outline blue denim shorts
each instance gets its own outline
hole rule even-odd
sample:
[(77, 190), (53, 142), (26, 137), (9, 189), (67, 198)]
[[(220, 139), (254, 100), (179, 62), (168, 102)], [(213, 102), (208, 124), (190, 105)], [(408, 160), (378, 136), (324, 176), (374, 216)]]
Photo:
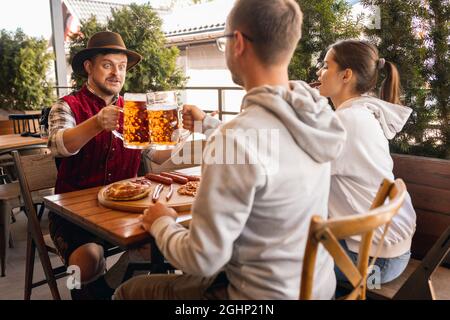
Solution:
[[(377, 258), (375, 265), (379, 268), (380, 274), (380, 283), (383, 284), (391, 281), (399, 277), (406, 268), (410, 259), (411, 254), (410, 250), (404, 254), (400, 256), (392, 258)], [(353, 262), (357, 264), (358, 254), (350, 251), (347, 246), (344, 240), (341, 240), (340, 243), (347, 253)], [(345, 276), (337, 266), (335, 266), (335, 272), (337, 280), (343, 282), (348, 280)], [(370, 258), (369, 261), (370, 264)]]

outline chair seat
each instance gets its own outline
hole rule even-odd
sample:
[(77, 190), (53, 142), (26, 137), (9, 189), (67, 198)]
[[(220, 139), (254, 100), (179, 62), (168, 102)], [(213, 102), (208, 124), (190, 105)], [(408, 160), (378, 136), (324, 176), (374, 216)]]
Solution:
[[(4, 201), (11, 200), (17, 198), (21, 199), (20, 198), (20, 187), (19, 183), (16, 181), (11, 183), (5, 184), (0, 184), (0, 201)], [(43, 201), (43, 197), (51, 195), (55, 194), (54, 193), (54, 188), (49, 188), (51, 189), (46, 189), (37, 191), (32, 193), (33, 201), (35, 203), (40, 203)], [(20, 199), (20, 204), (16, 205), (19, 206), (23, 205), (21, 200)]]
[(4, 153), (6, 154), (0, 154), (0, 165), (4, 166), (6, 162), (9, 165), (14, 165), (14, 164), (12, 156), (8, 153)]
[[(392, 299), (396, 293), (410, 276), (414, 272), (421, 262), (420, 260), (411, 259), (407, 267), (400, 277), (388, 283), (381, 285), (381, 289), (373, 289), (367, 291), (367, 297), (371, 299)], [(432, 276), (431, 281), (436, 294), (436, 298), (440, 300), (450, 300), (450, 269), (443, 267), (438, 267)]]
[(0, 200), (4, 201), (11, 200), (20, 196), (20, 186), (18, 182), (14, 182), (12, 183), (4, 184), (0, 184)]

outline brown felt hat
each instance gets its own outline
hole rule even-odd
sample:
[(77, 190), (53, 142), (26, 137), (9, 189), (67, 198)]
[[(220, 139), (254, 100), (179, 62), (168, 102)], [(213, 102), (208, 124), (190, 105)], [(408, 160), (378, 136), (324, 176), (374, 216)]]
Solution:
[(127, 49), (120, 34), (112, 32), (106, 31), (102, 31), (104, 32), (99, 32), (93, 35), (89, 40), (86, 48), (77, 53), (73, 58), (72, 63), (72, 68), (75, 73), (84, 77), (88, 76), (85, 70), (84, 65), (84, 61), (90, 58), (96, 54), (107, 49), (111, 49), (115, 51), (120, 51), (127, 55), (128, 59), (127, 67), (127, 71), (133, 67), (141, 61), (142, 57), (141, 55), (133, 51)]

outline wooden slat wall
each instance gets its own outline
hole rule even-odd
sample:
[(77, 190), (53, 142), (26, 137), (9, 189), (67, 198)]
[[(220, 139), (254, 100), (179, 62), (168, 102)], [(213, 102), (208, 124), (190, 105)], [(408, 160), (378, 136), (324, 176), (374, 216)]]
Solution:
[[(412, 248), (412, 256), (417, 259), (422, 259), (441, 234), (450, 226), (450, 160), (445, 160), (396, 154), (392, 154), (394, 162), (394, 174), (396, 178), (401, 178), (405, 181), (417, 214), (417, 228), (413, 239)], [(446, 264), (450, 265), (450, 257), (447, 257)]]

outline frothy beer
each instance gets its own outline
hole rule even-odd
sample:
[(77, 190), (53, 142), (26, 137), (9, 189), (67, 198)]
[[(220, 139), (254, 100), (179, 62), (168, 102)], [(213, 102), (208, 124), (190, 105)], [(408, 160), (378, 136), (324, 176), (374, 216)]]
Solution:
[(123, 131), (124, 145), (128, 148), (142, 149), (147, 147), (150, 145), (149, 118), (147, 108), (146, 94), (136, 94), (134, 95), (126, 95), (124, 106), (124, 118)]
[(159, 150), (165, 150), (172, 149), (177, 145), (179, 138), (179, 118), (176, 94), (174, 91), (163, 91), (161, 92), (153, 92), (148, 94), (148, 108), (150, 123), (151, 144), (152, 148)]
[(176, 107), (167, 107), (160, 110), (149, 110), (150, 127), (151, 135), (151, 140), (152, 144), (163, 145), (175, 145), (177, 142), (174, 137), (175, 137), (175, 132), (178, 128), (178, 111)]

